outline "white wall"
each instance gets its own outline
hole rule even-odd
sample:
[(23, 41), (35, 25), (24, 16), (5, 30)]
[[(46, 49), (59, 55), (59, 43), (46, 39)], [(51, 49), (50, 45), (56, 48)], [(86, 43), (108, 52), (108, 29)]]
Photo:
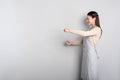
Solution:
[(119, 77), (120, 71), (120, 55), (120, 51), (119, 46), (120, 42), (119, 34), (120, 26), (119, 22), (120, 14), (119, 5), (120, 1), (118, 0), (98, 0), (100, 1), (94, 0), (40, 0), (0, 0), (0, 80), (79, 80), (82, 52), (82, 46), (65, 46), (64, 43), (67, 40), (76, 40), (80, 39), (80, 36), (66, 33), (63, 32), (63, 30), (67, 25), (71, 28), (78, 29), (84, 29), (89, 26), (85, 23), (85, 21), (86, 15), (89, 11), (94, 10), (98, 12), (100, 16), (101, 26), (103, 29), (103, 34), (101, 40), (100, 40), (97, 48), (100, 55), (99, 66), (99, 74), (100, 80), (120, 80), (120, 75)]

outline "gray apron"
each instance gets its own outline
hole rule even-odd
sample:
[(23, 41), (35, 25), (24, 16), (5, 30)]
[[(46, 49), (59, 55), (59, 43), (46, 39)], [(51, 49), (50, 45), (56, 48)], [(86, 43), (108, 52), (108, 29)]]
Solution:
[(83, 37), (83, 52), (82, 63), (81, 72), (81, 76), (82, 80), (98, 80), (98, 61), (99, 57), (97, 53), (96, 47), (94, 47), (91, 43), (89, 39), (89, 36), (85, 37)]

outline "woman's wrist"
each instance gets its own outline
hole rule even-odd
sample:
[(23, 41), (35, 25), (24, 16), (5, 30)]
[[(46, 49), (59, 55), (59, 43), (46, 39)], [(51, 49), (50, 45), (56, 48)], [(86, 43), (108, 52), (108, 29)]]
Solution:
[(72, 33), (72, 29), (69, 29), (69, 32)]

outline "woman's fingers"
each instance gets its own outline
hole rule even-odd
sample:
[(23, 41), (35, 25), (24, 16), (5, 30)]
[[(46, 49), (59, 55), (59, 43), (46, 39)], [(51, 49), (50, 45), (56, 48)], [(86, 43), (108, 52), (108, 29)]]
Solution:
[(70, 32), (70, 29), (69, 28), (65, 28), (64, 31), (65, 32)]
[(67, 45), (72, 45), (72, 41), (69, 40), (65, 42)]

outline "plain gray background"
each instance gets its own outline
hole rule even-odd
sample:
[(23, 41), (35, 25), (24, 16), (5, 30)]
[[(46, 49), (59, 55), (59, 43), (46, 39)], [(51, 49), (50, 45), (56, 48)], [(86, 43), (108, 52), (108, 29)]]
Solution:
[(120, 80), (120, 46), (119, 48), (120, 40), (119, 36), (120, 32), (120, 8), (119, 10), (120, 5), (120, 1), (118, 0), (0, 0), (0, 80), (79, 80), (81, 63), (82, 51), (82, 45), (80, 46), (65, 46), (64, 43), (67, 40), (80, 40), (82, 36), (66, 33), (63, 32), (63, 29), (68, 26), (70, 28), (76, 29), (80, 29), (84, 30), (89, 27), (85, 21), (86, 15), (89, 11), (94, 10), (98, 12), (99, 13), (101, 26), (103, 30), (103, 34), (98, 44), (97, 49), (100, 56), (99, 63), (99, 76), (100, 80)]

